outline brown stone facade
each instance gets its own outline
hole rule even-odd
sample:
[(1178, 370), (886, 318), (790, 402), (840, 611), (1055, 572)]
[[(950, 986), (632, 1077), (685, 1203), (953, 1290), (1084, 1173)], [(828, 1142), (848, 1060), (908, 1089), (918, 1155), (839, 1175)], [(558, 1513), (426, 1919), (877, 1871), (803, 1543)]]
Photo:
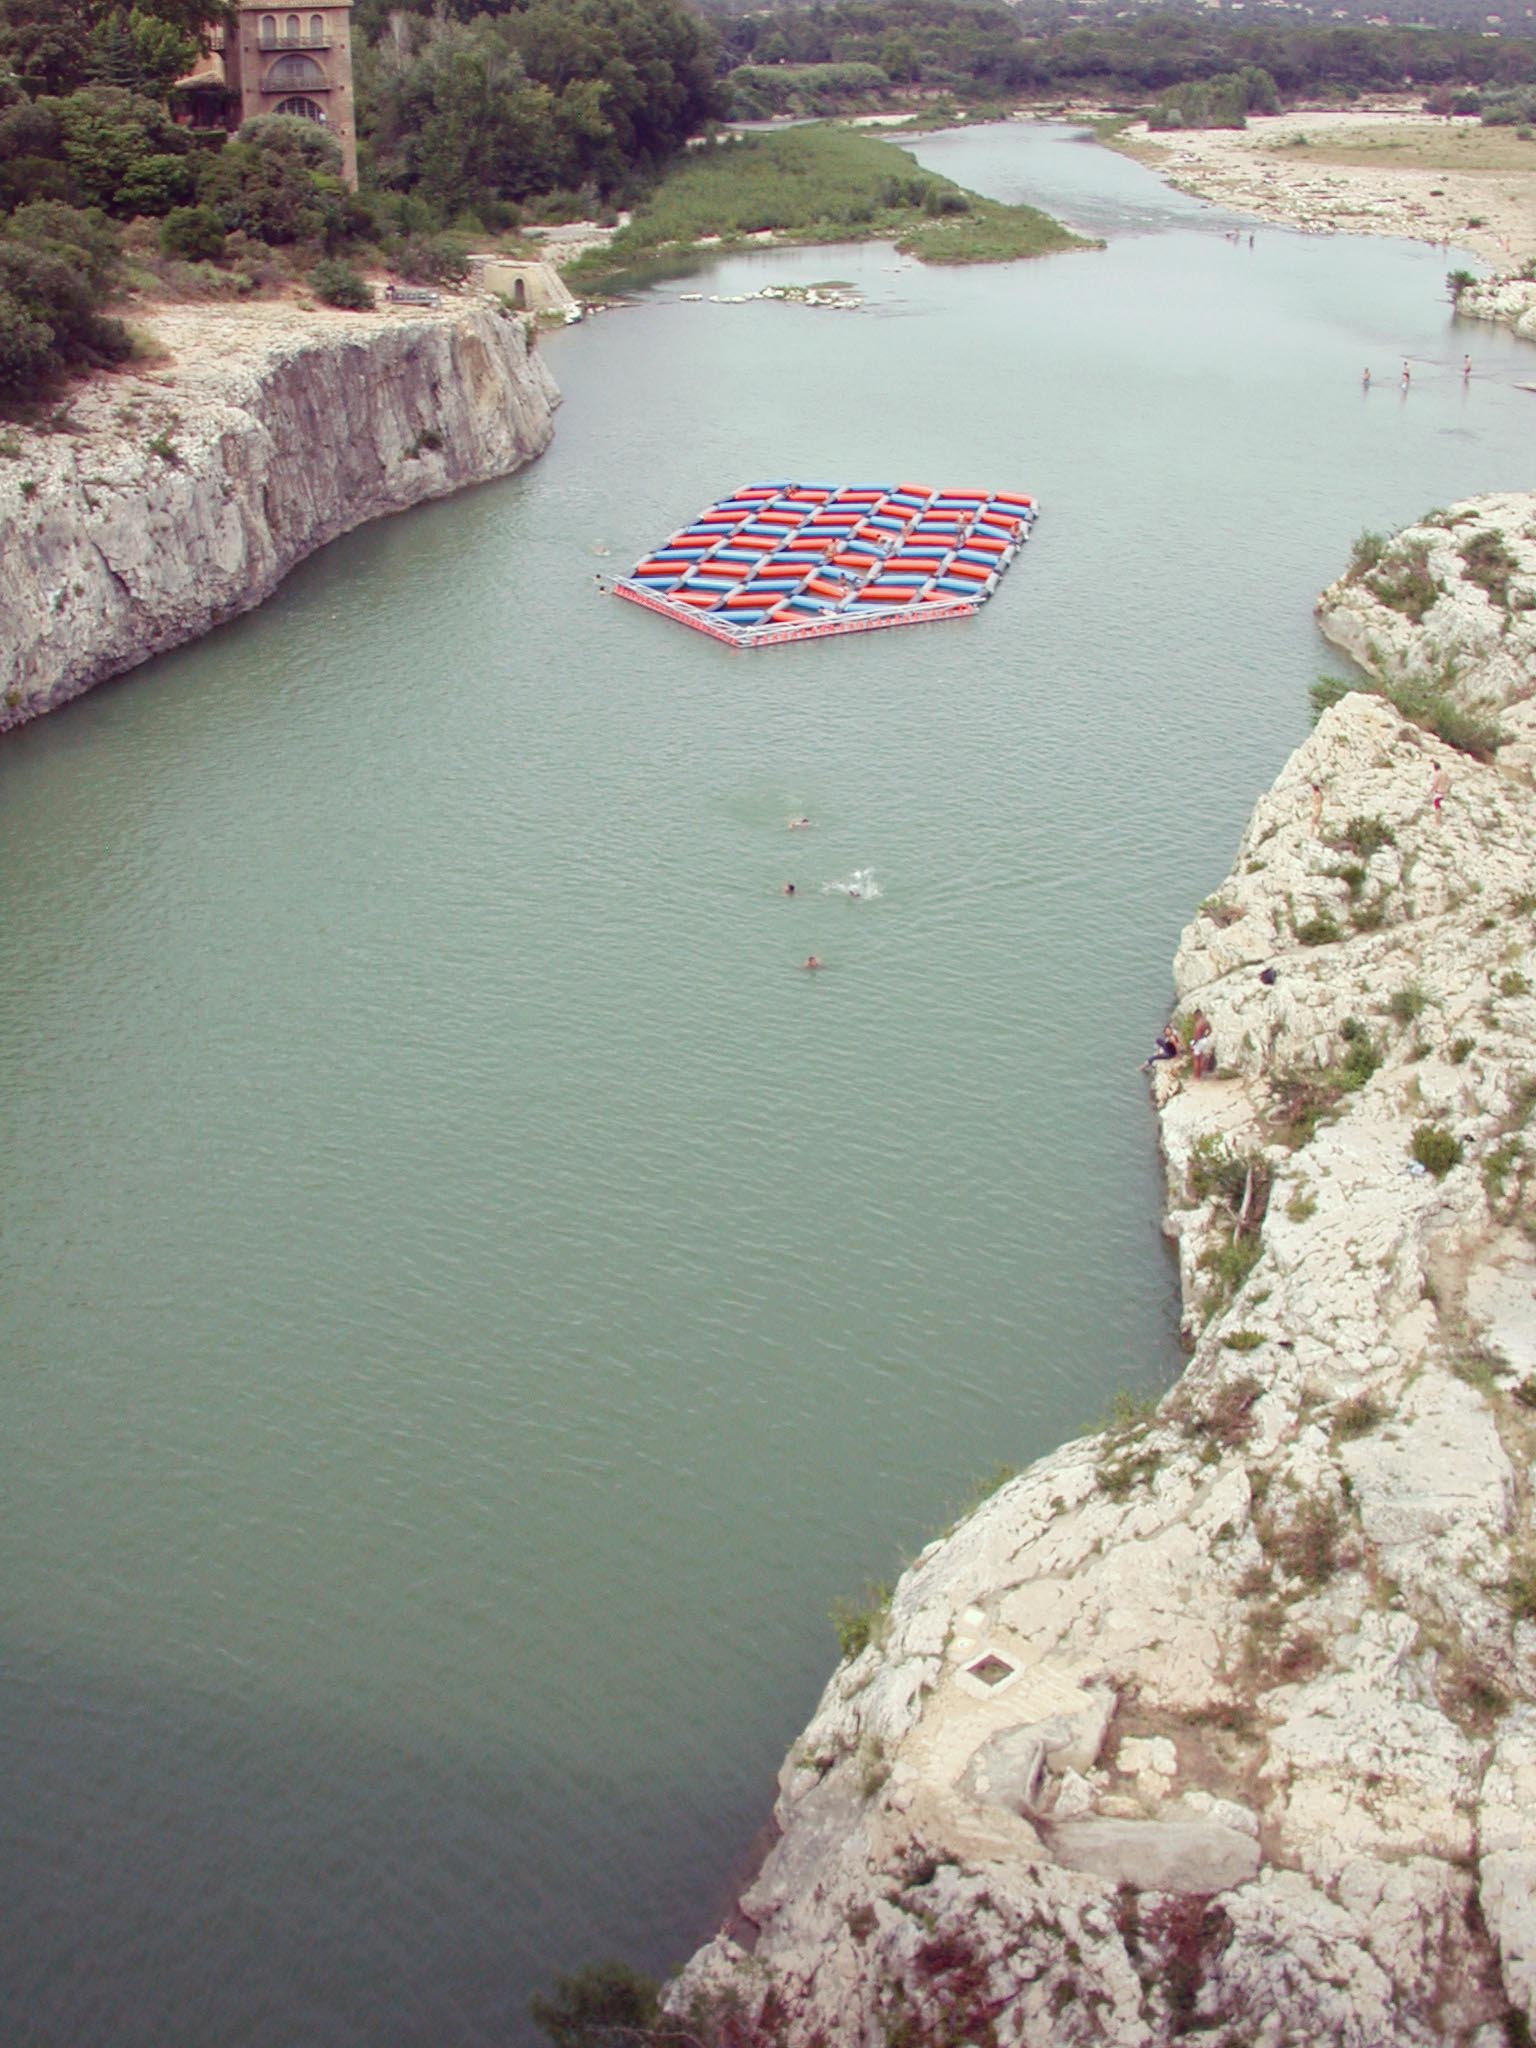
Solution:
[(351, 0), (320, 0), (297, 11), (237, 1), (235, 22), (224, 34), (225, 81), (238, 100), (231, 116), (239, 122), (264, 114), (296, 115), (321, 122), (341, 147), (347, 183), (357, 186), (356, 133), (350, 42)]

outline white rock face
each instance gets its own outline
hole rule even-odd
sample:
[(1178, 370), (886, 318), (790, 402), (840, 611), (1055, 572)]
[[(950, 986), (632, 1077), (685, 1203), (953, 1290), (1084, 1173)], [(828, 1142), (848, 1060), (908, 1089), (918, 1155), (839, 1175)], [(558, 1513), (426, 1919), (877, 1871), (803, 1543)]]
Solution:
[[(766, 2043), (1174, 2044), (1450, 2044), (1494, 2048), (1536, 2024), (1536, 1539), (1527, 1475), (1536, 1421), (1536, 886), (1536, 801), (1517, 741), (1486, 763), (1450, 749), (1379, 697), (1354, 693), (1327, 712), (1254, 811), (1231, 874), (1184, 933), (1174, 971), (1181, 1000), (1213, 1020), (1219, 1077), (1157, 1069), (1168, 1187), (1193, 1357), (1156, 1413), (1058, 1451), (1010, 1483), (902, 1577), (879, 1640), (837, 1671), (781, 1778), (777, 1838), (732, 1926), (692, 1960), (667, 1996), (704, 2036), (733, 1998)], [(1445, 618), (1393, 635), (1390, 675), (1438, 661), (1452, 696), (1509, 720), (1533, 679), (1518, 618), (1490, 646), (1480, 589)], [(1532, 501), (1505, 499), (1434, 533), (1433, 549), (1486, 530), (1523, 559)], [(1449, 770), (1436, 811), (1434, 762)]]
[(1456, 308), (1458, 315), (1508, 326), (1521, 338), (1536, 340), (1536, 282), (1500, 276), (1489, 278), (1463, 291), (1457, 298)]
[(548, 445), (558, 393), (521, 323), (482, 300), (450, 303), (438, 311), (342, 314), (278, 304), (166, 308), (153, 319), (153, 336), (171, 357), (164, 369), (94, 378), (69, 400), (70, 431), (21, 435), (20, 453), (0, 463), (0, 731), (44, 711), (262, 601), (303, 556), (362, 522), (512, 471)]

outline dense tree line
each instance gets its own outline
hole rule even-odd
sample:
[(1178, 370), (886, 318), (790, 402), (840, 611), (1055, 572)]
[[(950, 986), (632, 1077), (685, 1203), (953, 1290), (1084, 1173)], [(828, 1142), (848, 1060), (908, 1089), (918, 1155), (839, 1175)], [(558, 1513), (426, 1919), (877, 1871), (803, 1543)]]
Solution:
[(516, 222), (516, 202), (566, 189), (573, 205), (606, 201), (656, 172), (721, 105), (714, 36), (683, 0), (408, 0), (360, 0), (356, 63), (363, 192), (346, 190), (336, 143), (315, 123), (265, 116), (235, 135), (193, 131), (171, 117), (177, 86), (222, 18), (222, 0), (0, 0), (0, 394), (26, 392), (69, 365), (119, 359), (129, 347), (126, 331), (103, 312), (123, 276), (123, 223), (141, 267), (147, 245), (170, 264), (228, 264), (231, 289), (249, 288), (271, 274), (270, 252), (293, 252), (307, 269), (361, 243), (381, 249), (408, 274), (440, 278), (462, 270), (462, 253), (433, 232), (456, 219), (498, 228)]
[[(1245, 15), (1190, 8), (1158, 8), (1132, 15), (1025, 17), (1008, 8), (956, 0), (832, 0), (801, 6), (782, 4), (750, 14), (719, 13), (717, 21), (724, 61), (742, 111), (762, 111), (765, 97), (787, 103), (793, 94), (793, 67), (877, 66), (895, 88), (945, 89), (973, 97), (1101, 95), (1129, 104), (1176, 101), (1179, 87), (1261, 69), (1285, 99), (1379, 91), (1426, 91), (1447, 87), (1516, 86), (1536, 82), (1536, 42), (1527, 36), (1489, 35), (1481, 28), (1432, 30), (1272, 15), (1257, 23)], [(825, 99), (829, 79), (809, 80)]]
[(674, 155), (703, 122), (724, 109), (717, 81), (715, 40), (697, 14), (679, 0), (473, 0), (407, 0), (380, 20), (384, 0), (364, 0), (359, 21), (378, 23), (358, 58), (358, 118), (371, 173), (387, 189), (418, 193), (441, 215), (515, 201), (559, 189), (587, 188), (601, 199), (628, 190)]

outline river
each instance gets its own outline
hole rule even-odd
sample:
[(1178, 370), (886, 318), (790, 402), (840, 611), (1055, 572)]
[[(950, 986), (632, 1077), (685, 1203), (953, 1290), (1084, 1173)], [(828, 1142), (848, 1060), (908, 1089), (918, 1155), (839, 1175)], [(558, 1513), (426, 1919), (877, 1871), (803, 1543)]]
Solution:
[[(1530, 350), (1450, 317), (1440, 255), (1405, 244), (1242, 229), (1063, 130), (1015, 125), (925, 139), (924, 163), (1107, 235), (1108, 249), (1001, 268), (930, 272), (875, 246), (735, 256), (547, 344), (566, 398), (553, 450), (524, 475), (354, 534), (304, 565), (264, 609), (7, 739), (0, 748), (3, 1550), (0, 1697), (11, 1886), (0, 1930), (0, 2038), (32, 2048), (422, 2048), (527, 2041), (526, 1998), (558, 1969), (611, 1953), (663, 1970), (710, 1932), (770, 1810), (774, 1773), (836, 1656), (828, 1608), (897, 1569), (999, 1463), (1018, 1465), (1178, 1370), (1174, 1273), (1159, 1235), (1155, 1132), (1137, 1066), (1164, 1014), (1179, 927), (1224, 874), (1248, 808), (1307, 727), (1307, 684), (1328, 661), (1310, 607), (1357, 533), (1525, 476)], [(794, 475), (1034, 490), (1045, 507), (1035, 538), (976, 621), (740, 655), (603, 596), (595, 584), (735, 485)], [(834, 276), (868, 294), (860, 313), (683, 300)]]

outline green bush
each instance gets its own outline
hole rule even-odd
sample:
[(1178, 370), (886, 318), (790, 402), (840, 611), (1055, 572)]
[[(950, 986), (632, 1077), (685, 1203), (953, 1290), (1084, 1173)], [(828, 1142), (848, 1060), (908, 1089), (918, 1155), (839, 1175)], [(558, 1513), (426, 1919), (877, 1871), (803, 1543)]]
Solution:
[(468, 275), (468, 245), (463, 238), (451, 235), (407, 234), (388, 246), (387, 252), (392, 268), (409, 283), (430, 285), (459, 283)]
[(1463, 566), (1463, 576), (1484, 590), (1492, 602), (1507, 611), (1509, 607), (1509, 582), (1518, 567), (1518, 562), (1499, 534), (1489, 529), (1480, 529), (1461, 543), (1459, 551)]
[(1380, 602), (1416, 623), (1420, 623), (1442, 594), (1429, 566), (1429, 544), (1421, 540), (1407, 540), (1387, 550), (1361, 580)]
[(883, 1638), (889, 1615), (892, 1588), (886, 1584), (869, 1586), (864, 1604), (843, 1600), (835, 1602), (830, 1615), (837, 1635), (842, 1658), (850, 1660), (855, 1658), (872, 1643), (879, 1643)]
[(1437, 1179), (1443, 1179), (1463, 1158), (1463, 1145), (1444, 1125), (1426, 1123), (1415, 1127), (1411, 1142), (1412, 1157)]
[(1387, 540), (1381, 533), (1364, 529), (1352, 543), (1349, 565), (1346, 574), (1347, 580), (1358, 581), (1379, 563), (1386, 550)]
[(1390, 827), (1376, 815), (1358, 815), (1350, 818), (1337, 837), (1337, 843), (1350, 849), (1362, 860), (1368, 861), (1374, 853), (1384, 847), (1396, 844), (1395, 835)]
[(1343, 1403), (1336, 1414), (1332, 1431), (1332, 1441), (1336, 1444), (1352, 1440), (1369, 1433), (1385, 1419), (1387, 1411), (1383, 1405), (1368, 1393), (1362, 1393)]
[(118, 258), (116, 236), (100, 215), (86, 214), (53, 201), (37, 201), (0, 222), (0, 394), (22, 397), (40, 388), (50, 376), (67, 367), (123, 361), (132, 352), (128, 333), (119, 321), (105, 318), (100, 311), (115, 279)]
[(661, 2017), (658, 1984), (619, 1961), (590, 1965), (556, 1980), (553, 1996), (534, 1995), (528, 2008), (534, 2024), (555, 2048), (598, 2048), (598, 2044), (651, 2041)]
[(1295, 936), (1301, 945), (1309, 947), (1339, 942), (1343, 935), (1341, 928), (1331, 911), (1323, 910), (1296, 926)]
[(1352, 1018), (1345, 1021), (1342, 1032), (1346, 1045), (1346, 1053), (1339, 1070), (1340, 1083), (1346, 1090), (1353, 1091), (1363, 1087), (1380, 1066), (1381, 1054), (1372, 1034), (1359, 1020)]
[(209, 205), (174, 207), (161, 222), (160, 247), (165, 256), (193, 261), (219, 262), (225, 257), (226, 237), (219, 215)]
[(1406, 1025), (1414, 1021), (1422, 1014), (1428, 1003), (1428, 996), (1422, 985), (1416, 981), (1407, 984), (1392, 993), (1385, 1006), (1388, 1015), (1397, 1023)]
[(316, 297), (324, 304), (346, 310), (371, 310), (375, 302), (372, 287), (350, 266), (336, 259), (326, 258), (316, 265), (311, 277), (311, 285)]

